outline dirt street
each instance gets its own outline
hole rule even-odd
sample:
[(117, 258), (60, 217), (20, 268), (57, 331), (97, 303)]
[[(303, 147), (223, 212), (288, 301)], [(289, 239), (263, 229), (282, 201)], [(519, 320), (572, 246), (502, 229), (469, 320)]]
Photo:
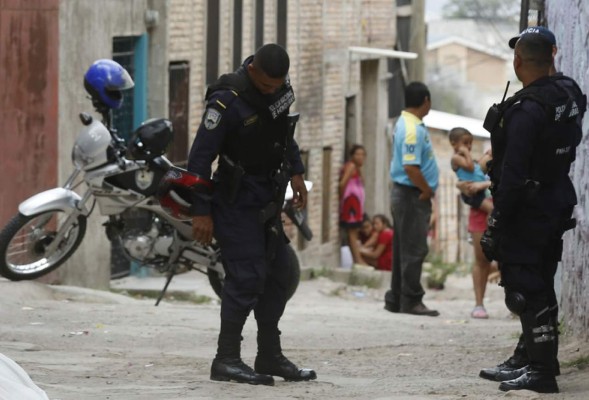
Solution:
[[(300, 383), (287, 383), (278, 378), (274, 387), (212, 382), (209, 378), (210, 363), (215, 351), (220, 308), (216, 301), (200, 304), (168, 300), (154, 308), (154, 299), (138, 299), (119, 294), (68, 287), (50, 287), (36, 282), (11, 282), (0, 279), (0, 352), (19, 363), (52, 400), (247, 399), (496, 399), (505, 397), (580, 400), (589, 399), (589, 370), (563, 364), (589, 356), (589, 344), (575, 342), (563, 335), (560, 359), (564, 366), (558, 381), (562, 392), (557, 395), (539, 395), (528, 391), (504, 393), (497, 390), (499, 384), (478, 378), (479, 369), (501, 362), (510, 354), (519, 331), (518, 322), (510, 317), (503, 304), (501, 288), (492, 284), (488, 292), (487, 308), (492, 317), (488, 320), (473, 320), (468, 316), (473, 304), (471, 283), (468, 277), (451, 277), (444, 290), (426, 293), (426, 305), (441, 311), (441, 317), (421, 317), (385, 312), (382, 301), (383, 291), (349, 286), (323, 278), (301, 282), (298, 291), (290, 302), (281, 324), (284, 353), (299, 365), (316, 369), (319, 380)], [(245, 327), (242, 356), (251, 365), (255, 356), (255, 322), (251, 317)], [(176, 278), (177, 283), (190, 283), (200, 295), (215, 297), (204, 276), (184, 274)]]

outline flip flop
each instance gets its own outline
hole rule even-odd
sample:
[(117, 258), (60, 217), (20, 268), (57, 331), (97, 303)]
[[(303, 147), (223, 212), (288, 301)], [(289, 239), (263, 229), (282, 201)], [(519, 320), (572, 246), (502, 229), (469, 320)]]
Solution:
[(480, 319), (487, 319), (490, 317), (483, 306), (476, 306), (471, 313), (471, 317), (473, 318)]

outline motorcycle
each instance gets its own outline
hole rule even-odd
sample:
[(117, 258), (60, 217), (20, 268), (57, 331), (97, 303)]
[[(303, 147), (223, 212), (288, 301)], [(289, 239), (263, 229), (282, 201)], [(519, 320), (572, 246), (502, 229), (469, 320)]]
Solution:
[[(18, 212), (0, 232), (0, 275), (14, 281), (35, 279), (53, 271), (72, 256), (81, 243), (86, 233), (87, 219), (97, 205), (101, 215), (109, 217), (104, 225), (107, 237), (111, 242), (115, 242), (129, 261), (156, 268), (159, 272), (167, 274), (167, 280), (155, 304), (159, 304), (175, 274), (185, 270), (196, 270), (207, 275), (213, 289), (220, 298), (225, 274), (219, 247), (215, 243), (206, 246), (192, 240), (192, 223), (172, 218), (160, 205), (155, 196), (160, 180), (173, 165), (164, 155), (165, 151), (172, 139), (172, 123), (165, 119), (148, 120), (134, 132), (127, 145), (110, 126), (110, 113), (102, 108), (96, 110), (102, 114), (102, 122), (83, 112), (79, 116), (83, 126), (75, 142), (72, 153), (74, 170), (63, 186), (39, 193), (19, 204)], [(288, 188), (283, 210), (308, 241), (312, 236), (303, 212), (292, 207), (292, 189)], [(288, 289), (288, 299), (296, 292), (300, 275), (300, 266), (295, 251), (288, 245), (289, 264), (284, 267), (289, 269), (290, 283)], [(81, 196), (75, 190), (83, 183), (87, 187)], [(307, 190), (311, 189), (313, 183), (306, 181)]]

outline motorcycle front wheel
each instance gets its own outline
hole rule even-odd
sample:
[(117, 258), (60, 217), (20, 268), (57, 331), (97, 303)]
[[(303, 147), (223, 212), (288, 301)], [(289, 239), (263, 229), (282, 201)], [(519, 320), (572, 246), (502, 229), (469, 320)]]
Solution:
[[(300, 279), (300, 264), (297, 256), (293, 248), (289, 245), (287, 245), (287, 252), (288, 262), (286, 266), (287, 270), (287, 301), (291, 298), (297, 290)], [(217, 271), (210, 269), (207, 270), (207, 275), (212, 288), (219, 298), (222, 298), (223, 279)]]
[[(30, 216), (19, 214), (13, 217), (0, 233), (0, 275), (14, 281), (35, 279), (48, 273), (57, 268), (73, 254), (80, 244), (85, 234), (86, 228), (86, 217), (81, 215), (72, 224), (64, 225), (69, 215), (62, 210), (52, 210)], [(63, 236), (53, 252), (48, 253), (47, 249), (63, 230)]]

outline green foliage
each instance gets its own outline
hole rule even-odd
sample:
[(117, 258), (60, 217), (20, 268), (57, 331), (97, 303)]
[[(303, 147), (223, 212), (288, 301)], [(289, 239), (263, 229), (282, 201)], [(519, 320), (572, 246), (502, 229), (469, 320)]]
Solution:
[(424, 264), (424, 271), (427, 275), (427, 283), (429, 288), (443, 289), (447, 276), (455, 272), (458, 267), (458, 263), (448, 263), (443, 261), (442, 253), (429, 253)]
[(349, 279), (349, 285), (354, 286), (365, 286), (369, 288), (379, 288), (381, 284), (382, 279), (380, 271), (363, 272), (353, 269)]
[(512, 0), (450, 0), (443, 6), (443, 16), (449, 18), (466, 18), (489, 19), (511, 18), (519, 14), (520, 3)]
[[(162, 300), (186, 302), (197, 304), (208, 304), (214, 302), (213, 299), (205, 295), (200, 295), (196, 293), (188, 293), (177, 291), (167, 291)], [(121, 289), (112, 289), (109, 291), (116, 293), (129, 296), (138, 299), (157, 299), (161, 291), (157, 290)]]
[(561, 366), (564, 367), (574, 367), (579, 369), (582, 370), (588, 367), (589, 365), (589, 356), (581, 356), (573, 360), (564, 362), (561, 362)]
[(322, 267), (315, 267), (311, 268), (308, 279), (313, 280), (311, 279), (316, 279), (320, 277), (329, 277), (330, 275), (330, 269), (324, 266)]

